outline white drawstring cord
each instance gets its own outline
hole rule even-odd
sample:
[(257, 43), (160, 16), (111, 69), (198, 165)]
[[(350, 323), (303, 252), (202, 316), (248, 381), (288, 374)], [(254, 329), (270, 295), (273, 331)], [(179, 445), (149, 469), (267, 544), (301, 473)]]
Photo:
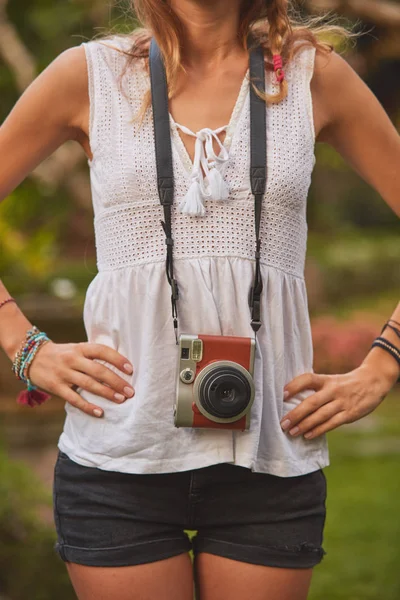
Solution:
[[(195, 133), (186, 127), (176, 123), (176, 127), (178, 127), (186, 134), (196, 138), (195, 147), (195, 153), (191, 178), (192, 182), (186, 195), (181, 201), (179, 205), (180, 212), (192, 216), (205, 216), (204, 199), (221, 200), (226, 200), (229, 196), (229, 189), (220, 172), (217, 168), (217, 164), (222, 165), (226, 163), (229, 158), (229, 154), (217, 135), (228, 127), (226, 125), (215, 130), (209, 128), (205, 128)], [(215, 139), (220, 149), (220, 154), (216, 155), (213, 148), (213, 139)], [(204, 179), (206, 178), (208, 182), (208, 189), (206, 189)], [(202, 177), (201, 166), (205, 174), (205, 178)]]

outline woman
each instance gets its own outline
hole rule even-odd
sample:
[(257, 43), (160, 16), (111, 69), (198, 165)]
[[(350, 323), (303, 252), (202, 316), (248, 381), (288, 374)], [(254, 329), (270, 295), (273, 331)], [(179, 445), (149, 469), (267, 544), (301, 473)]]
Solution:
[[(378, 101), (345, 61), (314, 37), (311, 27), (292, 32), (286, 0), (138, 0), (132, 3), (149, 30), (89, 42), (63, 52), (36, 80), (22, 96), (0, 130), (0, 198), (5, 198), (41, 161), (65, 141), (74, 138), (86, 151), (91, 172), (99, 272), (88, 288), (84, 312), (88, 343), (55, 344), (43, 336), (28, 372), (32, 384), (66, 400), (67, 419), (59, 443), (54, 485), (54, 510), (59, 550), (80, 600), (189, 599), (193, 597), (193, 574), (185, 528), (199, 531), (194, 539), (197, 599), (306, 600), (314, 567), (322, 561), (326, 490), (325, 468), (329, 463), (325, 432), (368, 415), (379, 405), (396, 382), (400, 369), (394, 350), (374, 345), (359, 368), (342, 375), (315, 374), (312, 368), (312, 345), (303, 272), (306, 242), (306, 198), (315, 161), (314, 142), (329, 142), (382, 196), (389, 206), (400, 216), (399, 136)], [(247, 294), (254, 274), (254, 211), (249, 179), (249, 97), (247, 35), (250, 29), (263, 46), (266, 64), (268, 179), (261, 220), (263, 293), (254, 372), (255, 395), (249, 431), (174, 427), (172, 409), (175, 398), (177, 351), (171, 320), (170, 289), (165, 276), (165, 245), (160, 223), (162, 212), (158, 197), (147, 58), (150, 38), (154, 33), (165, 59), (169, 91), (175, 194), (172, 218), (176, 278), (179, 283), (179, 323), (182, 331), (212, 335), (252, 337)], [(32, 325), (0, 287), (0, 343), (13, 362)], [(211, 198), (206, 174), (207, 156), (218, 159), (220, 198)], [(204, 216), (190, 216), (183, 209), (192, 185), (196, 188)], [(386, 343), (399, 346), (394, 326), (384, 329)], [(400, 322), (400, 303), (389, 322)], [(206, 153), (205, 138), (214, 145)]]

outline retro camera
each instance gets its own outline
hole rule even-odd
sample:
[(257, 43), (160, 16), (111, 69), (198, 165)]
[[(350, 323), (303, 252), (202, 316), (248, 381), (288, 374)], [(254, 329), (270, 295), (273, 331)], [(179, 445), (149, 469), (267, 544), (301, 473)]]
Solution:
[(195, 335), (182, 334), (179, 339), (179, 353), (176, 398), (174, 409), (174, 423), (176, 427), (209, 428), (240, 430), (248, 430), (250, 426), (250, 410), (254, 400), (255, 390), (253, 379), (255, 354), (255, 339), (250, 338), (227, 336)]

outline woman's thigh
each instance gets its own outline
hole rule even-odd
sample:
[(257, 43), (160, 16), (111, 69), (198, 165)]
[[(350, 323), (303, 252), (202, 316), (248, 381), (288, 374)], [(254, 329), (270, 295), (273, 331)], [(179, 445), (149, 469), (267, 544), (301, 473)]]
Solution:
[(71, 563), (66, 563), (69, 575), (78, 600), (193, 600), (194, 591), (192, 563), (188, 552), (177, 556), (154, 562), (133, 566), (113, 567), (94, 567)]
[(312, 577), (313, 569), (290, 569), (257, 565), (238, 561), (216, 555), (202, 552), (196, 555), (195, 562), (196, 584), (196, 600), (242, 600), (248, 598), (252, 600), (307, 600)]

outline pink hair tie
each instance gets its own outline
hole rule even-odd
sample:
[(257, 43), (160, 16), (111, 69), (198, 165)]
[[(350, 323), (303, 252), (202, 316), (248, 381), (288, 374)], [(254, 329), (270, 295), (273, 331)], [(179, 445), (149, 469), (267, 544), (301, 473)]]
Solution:
[(280, 83), (284, 80), (285, 76), (283, 69), (282, 55), (278, 54), (274, 54), (273, 56), (273, 60), (274, 70), (276, 74), (277, 81)]

